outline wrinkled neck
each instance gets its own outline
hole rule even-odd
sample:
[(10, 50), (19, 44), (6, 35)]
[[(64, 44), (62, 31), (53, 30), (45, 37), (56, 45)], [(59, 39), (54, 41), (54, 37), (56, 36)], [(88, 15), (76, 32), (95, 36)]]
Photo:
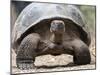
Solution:
[(57, 44), (61, 44), (63, 40), (63, 34), (52, 33), (52, 34), (51, 38), (50, 38), (52, 42)]

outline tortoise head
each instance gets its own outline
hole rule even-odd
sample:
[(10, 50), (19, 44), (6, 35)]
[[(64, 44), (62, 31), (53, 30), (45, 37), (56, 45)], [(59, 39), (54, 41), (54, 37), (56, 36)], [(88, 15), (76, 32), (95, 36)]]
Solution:
[(65, 25), (63, 21), (61, 20), (53, 20), (51, 23), (50, 31), (53, 33), (58, 34), (63, 34), (61, 33), (65, 32)]

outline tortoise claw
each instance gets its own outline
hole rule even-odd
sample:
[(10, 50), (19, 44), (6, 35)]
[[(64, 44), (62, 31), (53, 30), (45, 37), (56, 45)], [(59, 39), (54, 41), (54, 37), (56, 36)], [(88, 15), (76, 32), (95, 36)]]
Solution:
[(26, 70), (33, 69), (34, 68), (34, 64), (32, 63), (17, 63), (17, 67), (22, 70)]

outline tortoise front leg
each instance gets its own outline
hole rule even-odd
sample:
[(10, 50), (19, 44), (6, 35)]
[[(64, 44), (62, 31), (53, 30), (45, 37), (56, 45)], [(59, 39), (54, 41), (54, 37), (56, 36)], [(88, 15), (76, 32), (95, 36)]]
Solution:
[(74, 63), (80, 65), (85, 64), (89, 64), (91, 62), (91, 58), (88, 46), (82, 41), (79, 39), (72, 39), (74, 40), (64, 42), (64, 48), (66, 53), (73, 55), (73, 59)]
[(77, 39), (72, 42), (74, 51), (74, 56), (73, 54), (74, 58), (73, 59), (75, 64), (81, 65), (90, 64), (91, 60), (91, 58), (89, 48), (84, 42), (78, 39)]
[(30, 69), (34, 68), (34, 63), (36, 55), (35, 49), (36, 51), (37, 48), (38, 42), (39, 44), (40, 36), (38, 34), (34, 33), (27, 35), (22, 41), (18, 49), (20, 51), (18, 51), (16, 60), (17, 66), (19, 69)]

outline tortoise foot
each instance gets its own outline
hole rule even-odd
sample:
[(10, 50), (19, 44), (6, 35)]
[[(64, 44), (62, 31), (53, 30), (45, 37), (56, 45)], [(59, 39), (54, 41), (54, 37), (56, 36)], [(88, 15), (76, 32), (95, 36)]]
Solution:
[(33, 65), (35, 64), (31, 62), (27, 63), (22, 62), (18, 62), (17, 65), (18, 68), (22, 70), (27, 70), (32, 69), (36, 66)]

